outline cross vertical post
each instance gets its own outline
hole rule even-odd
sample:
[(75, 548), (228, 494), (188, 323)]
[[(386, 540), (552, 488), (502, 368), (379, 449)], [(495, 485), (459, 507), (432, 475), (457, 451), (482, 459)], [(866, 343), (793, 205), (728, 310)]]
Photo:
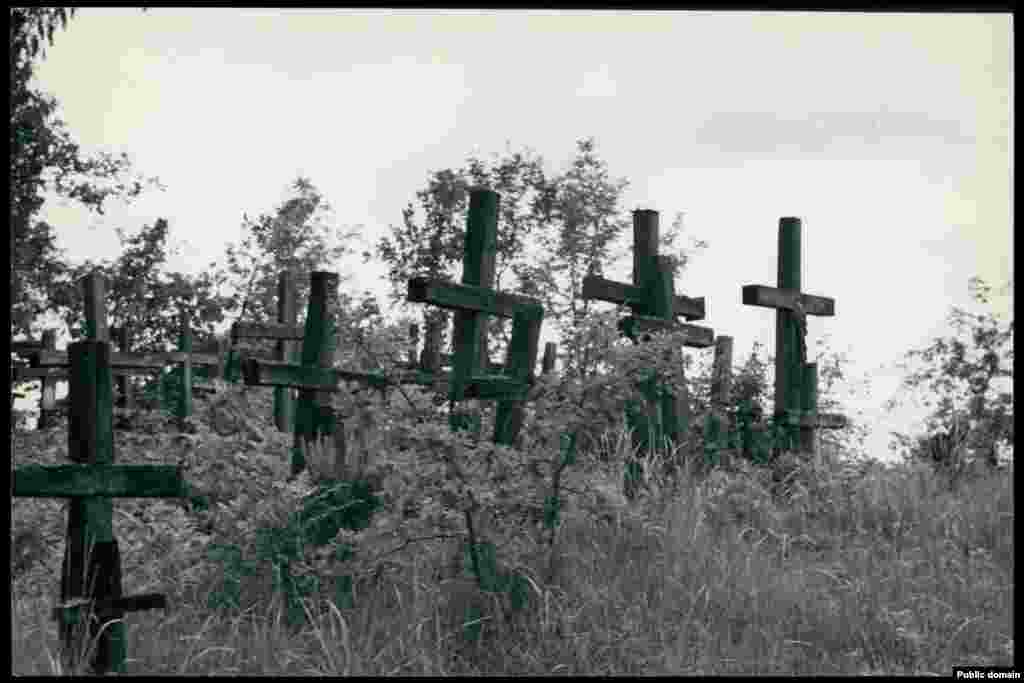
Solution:
[[(316, 271), (311, 274), (310, 293), (303, 337), (301, 364), (307, 367), (332, 368), (337, 344), (337, 326), (339, 302), (338, 289), (338, 274), (328, 272)], [(300, 388), (297, 409), (291, 468), (292, 475), (298, 475), (306, 466), (301, 446), (317, 439), (317, 435), (333, 436), (339, 426), (336, 422), (330, 396), (330, 391)]]
[(545, 349), (542, 361), (542, 374), (549, 374), (554, 372), (557, 350), (557, 345), (553, 342), (549, 342), (545, 344)]
[[(52, 426), (55, 422), (56, 412), (56, 380), (48, 377), (43, 377), (41, 382), (42, 386), (42, 394), (40, 404), (40, 413), (37, 424), (37, 429), (42, 430)], [(43, 330), (42, 337), (43, 350), (56, 351), (56, 330), (52, 329)]]
[(192, 379), (193, 371), (191, 357), (193, 342), (191, 323), (191, 317), (187, 309), (183, 309), (180, 313), (179, 350), (185, 355), (181, 366), (182, 374), (181, 392), (178, 398), (177, 416), (183, 428), (185, 419), (192, 415)]
[[(295, 326), (297, 321), (297, 310), (295, 290), (294, 274), (287, 269), (279, 273), (278, 286), (278, 322), (284, 325)], [(279, 431), (284, 432), (291, 431), (294, 418), (295, 407), (292, 395), (293, 390), (289, 387), (278, 386), (274, 388), (274, 409), (275, 423)], [(291, 362), (295, 350), (296, 342), (279, 338), (276, 343), (276, 359), (283, 362)]]
[(728, 407), (731, 400), (732, 377), (733, 341), (731, 336), (721, 335), (716, 338), (710, 392), (710, 412), (705, 424), (705, 453), (708, 458), (715, 458), (729, 437)]
[(408, 351), (407, 364), (409, 369), (415, 370), (417, 365), (417, 349), (419, 338), (419, 324), (411, 323), (409, 329), (409, 342), (410, 346)]
[[(845, 417), (816, 414), (816, 408), (809, 413), (804, 410), (806, 402), (817, 393), (816, 378), (807, 370), (806, 349), (806, 315), (831, 317), (835, 315), (835, 300), (830, 298), (805, 294), (801, 290), (801, 220), (794, 217), (779, 218), (777, 288), (755, 285), (742, 286), (742, 304), (776, 309), (775, 398), (775, 419), (782, 424), (785, 437), (782, 450), (798, 448), (813, 452), (815, 428), (837, 428), (845, 425)], [(813, 379), (816, 386), (809, 386)]]
[[(463, 263), (462, 285), (492, 288), (494, 280), (497, 244), (498, 193), (491, 191), (477, 191), (470, 194)], [(474, 375), (479, 374), (486, 325), (484, 315), (474, 311), (457, 309), (454, 316), (453, 337), (452, 381), (449, 387), (450, 397), (453, 402), (463, 400), (467, 381)], [(455, 411), (453, 403), (451, 417), (452, 428), (467, 428), (480, 416)]]
[(436, 315), (428, 316), (426, 334), (423, 349), (420, 356), (420, 369), (427, 373), (435, 373), (439, 372), (441, 365), (441, 351), (443, 332), (443, 319)]

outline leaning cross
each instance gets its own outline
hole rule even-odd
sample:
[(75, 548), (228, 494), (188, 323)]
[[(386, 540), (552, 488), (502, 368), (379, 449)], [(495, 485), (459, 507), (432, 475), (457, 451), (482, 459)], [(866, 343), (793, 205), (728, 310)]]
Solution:
[[(703, 320), (705, 316), (705, 298), (692, 298), (675, 294), (671, 264), (667, 257), (658, 255), (659, 233), (658, 212), (650, 210), (633, 211), (634, 240), (632, 284), (619, 283), (591, 274), (584, 278), (582, 293), (583, 299), (595, 299), (628, 306), (634, 314), (620, 321), (620, 329), (635, 342), (641, 340), (645, 332), (668, 328), (684, 334), (683, 346), (703, 348), (713, 345), (714, 332), (708, 328), (675, 322), (675, 316), (681, 315), (688, 320)], [(675, 396), (663, 393), (661, 409), (665, 434), (674, 441), (688, 430), (689, 414), (688, 400), (684, 389), (681, 412)]]
[(789, 447), (797, 445), (806, 452), (814, 452), (814, 433), (816, 428), (843, 428), (847, 420), (841, 415), (817, 414), (817, 365), (806, 361), (806, 315), (830, 317), (835, 315), (835, 299), (801, 293), (801, 222), (799, 218), (783, 217), (779, 221), (778, 262), (778, 288), (749, 284), (742, 287), (742, 304), (776, 309), (775, 408), (776, 418), (784, 417)]
[[(454, 402), (467, 398), (498, 399), (494, 439), (495, 443), (512, 444), (516, 440), (523, 418), (523, 399), (535, 373), (540, 331), (544, 310), (539, 302), (529, 297), (493, 290), (495, 267), (499, 194), (490, 190), (474, 188), (470, 194), (461, 285), (417, 276), (409, 280), (407, 302), (426, 303), (455, 311), (452, 370), (448, 375), (449, 399)], [(503, 376), (481, 374), (484, 321), (487, 314), (513, 318), (512, 333), (508, 347)], [(457, 416), (451, 423), (454, 428), (464, 426)]]

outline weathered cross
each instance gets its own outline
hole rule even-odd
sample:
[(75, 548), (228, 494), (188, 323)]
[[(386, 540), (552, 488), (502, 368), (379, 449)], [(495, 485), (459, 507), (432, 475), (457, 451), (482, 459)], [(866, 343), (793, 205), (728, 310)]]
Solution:
[[(82, 658), (87, 641), (97, 640), (91, 666), (98, 673), (123, 671), (126, 654), (126, 632), (123, 618), (126, 612), (167, 607), (165, 595), (157, 593), (123, 596), (121, 556), (113, 525), (113, 497), (185, 497), (189, 492), (180, 467), (165, 465), (116, 465), (113, 432), (113, 373), (114, 359), (108, 339), (103, 278), (97, 272), (84, 277), (86, 328), (86, 340), (71, 344), (63, 356), (69, 384), (70, 401), (68, 454), (74, 464), (20, 466), (13, 471), (13, 497), (57, 497), (69, 499), (67, 534), (61, 577), (60, 602), (52, 612), (59, 625), (64, 654), (73, 669)], [(86, 628), (82, 628), (87, 614), (93, 614)], [(133, 367), (127, 359), (121, 358), (123, 366)]]
[[(191, 336), (190, 317), (187, 310), (182, 310), (179, 315), (181, 332), (178, 351), (161, 353), (131, 352), (110, 353), (111, 371), (115, 377), (125, 377), (142, 374), (160, 373), (167, 365), (178, 364), (183, 381), (182, 388), (193, 388), (192, 375), (194, 366), (207, 367), (217, 366), (222, 362), (218, 354), (195, 354), (191, 352)], [(30, 368), (15, 368), (12, 379), (19, 380), (42, 378), (44, 382), (43, 408), (52, 408), (56, 402), (45, 394), (47, 380), (67, 380), (69, 357), (68, 351), (56, 351), (54, 339), (44, 334), (44, 344), (40, 347), (34, 344), (24, 345), (18, 351), (29, 356), (31, 364)], [(111, 330), (107, 323), (105, 311), (91, 311), (87, 308), (94, 305), (87, 302), (86, 324), (91, 325), (89, 334), (97, 334), (86, 338), (110, 342)], [(96, 271), (82, 278), (83, 285), (87, 297), (102, 297), (105, 287), (102, 275)], [(183, 390), (179, 395), (175, 411), (180, 419), (188, 416), (192, 413), (191, 390)], [(114, 329), (124, 344), (123, 327)], [(162, 392), (163, 383), (157, 384)], [(98, 322), (93, 320), (91, 316), (98, 317)], [(105, 306), (105, 301), (95, 305)]]
[(785, 424), (788, 448), (798, 447), (805, 452), (814, 452), (814, 436), (816, 428), (842, 428), (847, 424), (844, 416), (817, 413), (817, 365), (806, 361), (806, 315), (834, 317), (835, 311), (835, 299), (801, 293), (801, 222), (799, 218), (783, 217), (779, 222), (777, 287), (746, 285), (742, 287), (742, 304), (776, 309), (775, 408), (776, 419)]
[[(490, 190), (476, 188), (471, 191), (465, 239), (462, 284), (418, 277), (408, 280), (408, 302), (427, 303), (455, 311), (452, 368), (448, 382), (450, 400), (454, 402), (467, 398), (499, 399), (496, 413), (494, 442), (513, 444), (523, 421), (523, 397), (535, 374), (540, 332), (544, 311), (538, 300), (520, 295), (492, 290), (495, 272), (499, 194)], [(481, 374), (484, 322), (486, 314), (513, 318), (512, 333), (508, 348), (503, 376)], [(463, 425), (457, 417), (452, 423), (453, 428)]]
[[(303, 328), (297, 325), (297, 312), (294, 275), (291, 271), (286, 270), (279, 272), (278, 285), (278, 321), (270, 325), (238, 322), (232, 326), (232, 336), (234, 341), (241, 339), (274, 339), (276, 343), (275, 360), (287, 363), (295, 359), (297, 342), (302, 339)], [(295, 407), (291, 394), (291, 388), (287, 386), (274, 386), (274, 407), (275, 423), (279, 431), (284, 432), (292, 431), (294, 421)]]
[[(462, 285), (424, 278), (410, 279), (408, 301), (429, 303), (456, 311), (454, 371), (447, 377), (450, 398), (455, 402), (465, 398), (500, 399), (496, 420), (495, 442), (512, 444), (522, 421), (522, 404), (536, 360), (543, 308), (533, 299), (489, 289), (494, 273), (494, 246), (496, 242), (497, 193), (479, 190), (471, 194)], [(335, 421), (328, 394), (339, 391), (341, 383), (354, 381), (382, 389), (390, 385), (402, 383), (435, 384), (441, 374), (412, 372), (392, 378), (382, 373), (352, 372), (331, 367), (336, 346), (338, 311), (337, 274), (314, 271), (311, 278), (310, 299), (304, 332), (291, 325), (263, 324), (258, 331), (264, 338), (303, 339), (301, 365), (275, 361), (247, 359), (241, 364), (247, 385), (296, 387), (300, 390), (291, 473), (296, 474), (306, 466), (299, 443), (311, 441), (316, 434), (335, 434), (336, 471), (354, 473), (346, 461), (343, 427)], [(484, 313), (514, 318), (504, 376), (480, 376), (480, 340)]]
[(338, 423), (329, 394), (339, 392), (342, 382), (355, 381), (379, 387), (387, 387), (388, 379), (382, 375), (349, 372), (332, 367), (337, 346), (337, 327), (339, 315), (338, 274), (316, 270), (312, 274), (305, 326), (282, 323), (236, 323), (232, 333), (243, 336), (282, 340), (302, 340), (300, 364), (279, 360), (242, 359), (241, 367), (244, 380), (247, 385), (295, 388), (299, 390), (295, 413), (291, 471), (293, 478), (307, 467), (303, 449), (319, 437), (333, 437), (335, 451), (334, 474), (339, 479), (359, 479), (367, 463), (348, 463), (343, 423)]
[[(713, 345), (713, 329), (675, 322), (675, 317), (680, 315), (689, 320), (703, 320), (705, 316), (704, 298), (692, 298), (675, 294), (671, 263), (666, 256), (658, 256), (659, 234), (658, 212), (650, 210), (633, 211), (634, 240), (632, 284), (624, 284), (593, 275), (584, 278), (582, 293), (583, 299), (595, 299), (628, 306), (633, 314), (620, 322), (620, 329), (634, 341), (641, 341), (645, 332), (667, 329), (683, 333), (685, 337), (684, 346), (702, 348)], [(661, 396), (661, 420), (654, 418), (655, 425), (662, 424), (666, 436), (675, 441), (689, 429), (689, 404), (684, 385), (681, 404), (674, 395), (666, 392)], [(646, 425), (637, 425), (639, 432), (646, 432), (651, 428)], [(640, 433), (641, 442), (646, 442), (647, 435)], [(649, 392), (649, 405), (653, 404), (654, 398)], [(656, 407), (651, 411), (657, 415)]]

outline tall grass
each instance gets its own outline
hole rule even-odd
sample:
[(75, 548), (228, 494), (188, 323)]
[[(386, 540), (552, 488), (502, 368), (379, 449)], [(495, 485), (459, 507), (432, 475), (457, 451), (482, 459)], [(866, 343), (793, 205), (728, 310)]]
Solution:
[[(289, 616), (272, 563), (208, 560), (197, 528), (174, 503), (146, 501), (146, 516), (117, 515), (123, 557), (143, 558), (125, 569), (126, 594), (157, 589), (170, 594), (171, 611), (128, 614), (128, 673), (209, 675), (720, 674), (948, 674), (956, 664), (1013, 664), (1013, 473), (995, 472), (951, 488), (926, 467), (840, 464), (806, 465), (795, 455), (764, 471), (741, 463), (700, 473), (686, 469), (670, 478), (650, 463), (643, 495), (631, 502), (621, 496), (621, 472), (610, 468), (597, 487), (606, 493), (592, 506), (580, 500), (568, 508), (552, 545), (540, 534), (524, 534), (514, 556), (522, 574), (529, 577), (528, 607), (512, 610), (500, 594), (482, 591), (462, 565), (459, 542), (451, 538), (428, 539), (393, 554), (372, 574), (351, 578), (350, 600), (337, 600), (345, 564), (324, 554), (292, 563), (293, 576), (317, 575), (319, 588), (300, 597), (305, 618), (297, 627)], [(60, 674), (56, 625), (47, 619), (62, 547), (57, 546), (13, 581), (12, 644), (15, 674)], [(226, 500), (207, 539), (254, 551), (253, 528), (284, 521), (301, 493), (289, 497), (279, 478), (288, 465), (283, 455), (280, 469), (246, 471), (246, 499)], [(61, 529), (60, 506), (13, 509), (16, 528), (46, 518), (39, 528)], [(209, 597), (233, 585), (233, 602), (211, 609)], [(610, 434), (602, 443), (613, 452), (629, 447), (623, 434)], [(311, 463), (330, 459), (329, 451), (309, 452)]]

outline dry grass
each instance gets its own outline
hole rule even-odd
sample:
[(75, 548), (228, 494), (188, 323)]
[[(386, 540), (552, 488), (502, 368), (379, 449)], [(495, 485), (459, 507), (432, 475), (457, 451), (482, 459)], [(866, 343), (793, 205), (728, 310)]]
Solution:
[[(518, 559), (530, 581), (529, 607), (516, 612), (453, 569), (451, 542), (424, 543), (395, 558), (375, 577), (356, 583), (352, 605), (336, 604), (329, 570), (316, 597), (303, 602), (309, 620), (299, 629), (287, 625), (268, 565), (239, 580), (237, 608), (208, 609), (206, 596), (224, 586), (225, 569), (204, 559), (182, 509), (164, 501), (119, 502), (116, 527), (124, 558), (126, 592), (166, 591), (173, 609), (128, 615), (128, 673), (205, 675), (700, 674), (948, 674), (956, 664), (1013, 664), (1013, 476), (1004, 472), (972, 481), (952, 493), (926, 469), (844, 466), (804, 468), (795, 460), (774, 479), (747, 468), (669, 483), (652, 478), (646, 498), (630, 504), (610, 493), (605, 504), (614, 514), (569, 513), (558, 535), (555, 578), (542, 582), (550, 560), (542, 543), (525, 538)], [(56, 626), (48, 617), (60, 565), (63, 509), (53, 501), (19, 500), (12, 504), (15, 534), (33, 528), (45, 542), (26, 550), (35, 560), (14, 575), (11, 618), (14, 674), (61, 674)], [(256, 467), (244, 475), (252, 497), (267, 496), (280, 472)], [(51, 434), (20, 435), (20, 453), (46, 452), (39, 444)], [(467, 618), (481, 625), (477, 640), (465, 637)]]

